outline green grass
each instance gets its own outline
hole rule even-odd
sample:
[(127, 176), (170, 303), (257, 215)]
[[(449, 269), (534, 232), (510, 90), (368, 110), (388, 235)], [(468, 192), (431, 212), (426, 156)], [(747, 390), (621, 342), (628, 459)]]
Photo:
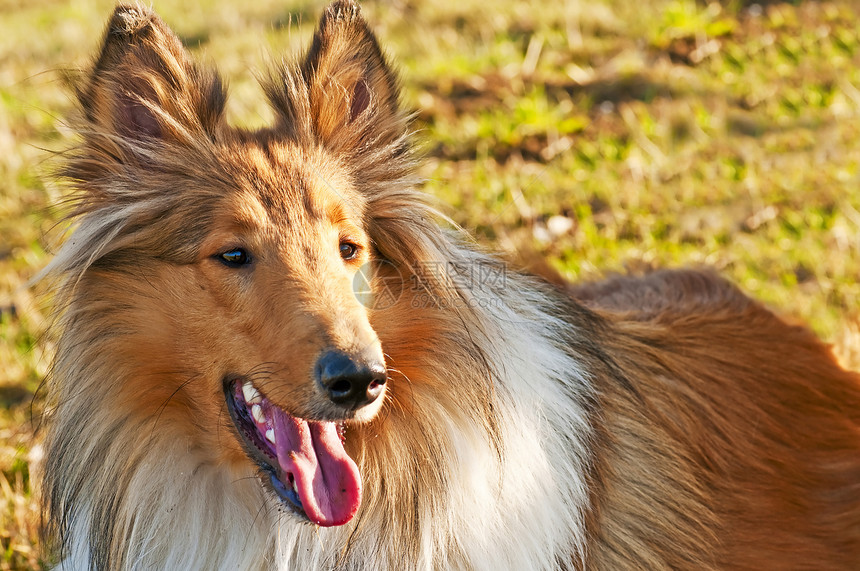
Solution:
[[(535, 3), (507, 0), (488, 5), (485, 0), (405, 0), (391, 3), (367, 3), (363, 10), (402, 71), (405, 101), (418, 112), (417, 125), (428, 159), (423, 167), (427, 190), (438, 197), (454, 220), (477, 235), (479, 241), (526, 259), (547, 258), (554, 269), (570, 279), (593, 279), (605, 272), (647, 266), (711, 265), (780, 312), (806, 321), (826, 340), (846, 340), (860, 306), (860, 38), (857, 25), (860, 9), (851, 1), (772, 2), (664, 0)], [(49, 306), (25, 285), (47, 260), (56, 221), (51, 207), (62, 191), (48, 181), (58, 161), (49, 153), (69, 145), (69, 133), (62, 120), (71, 107), (63, 72), (84, 67), (95, 50), (112, 1), (0, 0), (0, 277), (0, 569), (38, 568), (37, 513), (29, 473), (38, 468), (38, 437), (29, 407), (38, 412), (41, 400), (33, 396), (50, 363), (51, 345), (43, 336)], [(253, 70), (306, 44), (322, 2), (155, 2), (155, 7), (199, 57), (216, 64), (231, 83), (230, 117), (236, 124), (263, 125), (272, 117), (255, 82)]]

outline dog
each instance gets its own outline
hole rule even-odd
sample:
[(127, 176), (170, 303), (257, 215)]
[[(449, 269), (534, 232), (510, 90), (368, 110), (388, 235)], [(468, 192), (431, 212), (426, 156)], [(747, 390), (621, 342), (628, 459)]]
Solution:
[(325, 9), (306, 55), (273, 71), (262, 83), (276, 116), (274, 125), (254, 131), (232, 128), (223, 119), (226, 94), (218, 75), (194, 62), (165, 23), (146, 7), (118, 5), (109, 20), (100, 53), (77, 87), (80, 141), (63, 165), (74, 229), (46, 270), (58, 310), (56, 355), (51, 374), (43, 488), (47, 536), (62, 569), (617, 570), (860, 569), (860, 377), (837, 366), (830, 349), (803, 326), (789, 324), (707, 270), (662, 270), (561, 287), (515, 271), (445, 226), (418, 187), (408, 114), (399, 103), (397, 78), (354, 1), (339, 0)]

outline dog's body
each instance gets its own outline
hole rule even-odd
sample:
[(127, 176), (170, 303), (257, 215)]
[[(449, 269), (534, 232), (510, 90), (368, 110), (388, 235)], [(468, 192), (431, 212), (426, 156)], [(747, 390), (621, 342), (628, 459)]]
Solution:
[[(279, 118), (276, 127), (252, 133), (229, 128), (221, 118), (224, 96), (218, 77), (198, 69), (160, 19), (140, 8), (117, 7), (96, 65), (78, 92), (84, 114), (83, 141), (65, 171), (77, 190), (76, 229), (48, 270), (59, 277), (60, 335), (51, 384), (52, 413), (43, 486), (51, 525), (68, 569), (737, 569), (860, 569), (860, 379), (836, 366), (829, 350), (802, 327), (789, 326), (715, 275), (695, 271), (661, 272), (572, 288), (566, 293), (516, 274), (437, 227), (414, 182), (406, 116), (398, 109), (396, 83), (355, 5), (344, 0), (328, 8), (305, 61), (282, 68), (265, 87)], [(366, 278), (376, 297), (362, 305), (352, 291), (356, 278)]]

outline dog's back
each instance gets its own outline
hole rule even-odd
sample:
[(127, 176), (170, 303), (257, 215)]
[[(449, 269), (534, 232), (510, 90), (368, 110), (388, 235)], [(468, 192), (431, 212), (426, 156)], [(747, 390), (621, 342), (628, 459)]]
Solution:
[(838, 367), (829, 349), (804, 327), (788, 325), (716, 275), (697, 271), (661, 271), (641, 277), (620, 277), (572, 288), (575, 296), (609, 322), (602, 344), (618, 369), (608, 370), (599, 383), (598, 454), (594, 472), (593, 513), (594, 538), (589, 553), (593, 569), (857, 569), (860, 564), (860, 378)]

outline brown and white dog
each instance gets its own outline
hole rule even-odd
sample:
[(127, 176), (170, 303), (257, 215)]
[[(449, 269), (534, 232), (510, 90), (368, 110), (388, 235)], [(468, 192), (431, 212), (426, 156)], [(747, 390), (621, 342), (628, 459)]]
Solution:
[(46, 271), (57, 281), (58, 347), (49, 387), (52, 405), (43, 490), (51, 535), (65, 569), (285, 569), (414, 570), (860, 569), (860, 378), (836, 365), (829, 349), (803, 327), (789, 325), (715, 275), (698, 271), (664, 271), (561, 290), (504, 270), (502, 263), (434, 224), (435, 215), (417, 188), (407, 115), (399, 108), (397, 82), (355, 3), (341, 0), (326, 9), (306, 56), (274, 72), (264, 86), (278, 121), (258, 132), (231, 128), (223, 119), (225, 92), (217, 75), (194, 64), (175, 35), (150, 10), (119, 5), (110, 19), (101, 52), (79, 89), (81, 141), (63, 171), (73, 190), (75, 230)]

